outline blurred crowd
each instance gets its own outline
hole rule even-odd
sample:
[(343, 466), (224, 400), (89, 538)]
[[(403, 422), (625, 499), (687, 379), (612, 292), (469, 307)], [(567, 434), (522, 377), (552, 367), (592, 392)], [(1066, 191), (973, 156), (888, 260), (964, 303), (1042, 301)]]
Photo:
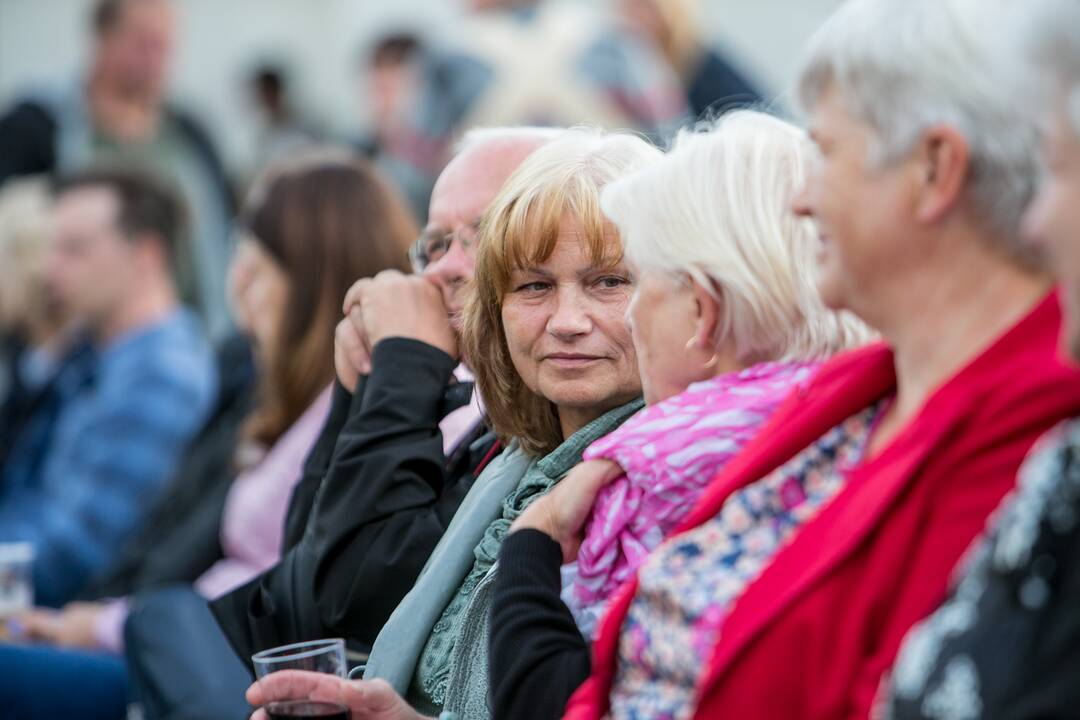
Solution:
[[(334, 139), (297, 104), (286, 66), (254, 64), (246, 91), (260, 115), (259, 162), (245, 178), (227, 173), (206, 127), (168, 97), (176, 8), (170, 0), (98, 0), (87, 23), (94, 51), (78, 78), (22, 96), (0, 114), (0, 718), (205, 719), (340, 717), (382, 720), (504, 718), (1066, 718), (1080, 705), (1080, 471), (1080, 235), (1080, 6), (1069, 0), (845, 0), (806, 45), (795, 94), (805, 125), (788, 120), (723, 53), (705, 41), (695, 0), (616, 0), (607, 11), (560, 0), (474, 0), (465, 18), (435, 39), (403, 28), (382, 36), (361, 58), (370, 135)], [(348, 666), (316, 673), (306, 641), (342, 637)], [(252, 680), (252, 655), (284, 646), (295, 667)]]

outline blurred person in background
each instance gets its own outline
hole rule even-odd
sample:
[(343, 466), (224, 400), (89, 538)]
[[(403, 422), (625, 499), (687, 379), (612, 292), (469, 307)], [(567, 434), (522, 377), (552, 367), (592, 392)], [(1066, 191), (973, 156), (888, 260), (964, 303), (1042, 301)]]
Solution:
[(722, 53), (710, 45), (704, 35), (704, 24), (701, 17), (702, 3), (698, 0), (616, 0), (615, 12), (620, 21), (633, 31), (654, 44), (676, 73), (686, 91), (690, 111), (696, 119), (706, 119), (734, 108), (743, 108), (758, 104), (763, 100), (759, 91)]
[[(93, 354), (88, 343), (78, 338), (61, 307), (47, 291), (45, 270), (52, 199), (48, 181), (42, 177), (15, 180), (0, 188), (0, 371), (3, 375), (0, 379), (0, 492), (31, 483), (40, 473), (62, 403), (88, 382), (93, 362)], [(8, 464), (8, 456), (17, 445), (25, 449)]]
[[(1072, 418), (1045, 435), (1020, 469), (1016, 491), (1008, 496), (958, 570), (948, 600), (908, 634), (881, 695), (880, 717), (889, 720), (978, 717), (987, 720), (1075, 717), (1080, 707), (1080, 482), (1080, 418)], [(1074, 364), (1080, 362), (1080, 5), (1072, 0), (1038, 0), (1018, 4), (993, 37), (1002, 65), (998, 79), (1006, 79), (1013, 98), (1022, 98), (1043, 129), (1042, 154), (1044, 176), (1025, 221), (1029, 240), (1048, 252), (1060, 283), (1065, 315), (1059, 348)]]
[[(318, 151), (276, 167), (254, 187), (243, 221), (244, 233), (230, 272), (238, 318), (253, 338), (260, 377), (258, 397), (234, 447), (234, 477), (214, 539), (220, 538), (220, 558), (203, 567), (198, 578), (159, 577), (157, 585), (195, 580), (192, 585), (175, 585), (156, 594), (170, 605), (169, 620), (158, 625), (156, 641), (128, 648), (130, 654), (152, 654), (152, 663), (170, 663), (173, 675), (198, 674), (226, 687), (235, 663), (204, 602), (228, 591), (269, 567), (279, 558), (287, 502), (328, 410), (334, 369), (332, 345), (341, 297), (356, 279), (407, 266), (407, 248), (416, 231), (403, 204), (365, 162)], [(115, 599), (104, 602), (71, 604), (58, 613), (37, 610), (20, 618), (25, 639), (50, 647), (0, 647), (0, 665), (6, 678), (0, 696), (23, 717), (122, 717), (126, 701), (122, 630), (129, 600)], [(233, 693), (222, 706), (220, 694), (196, 694), (164, 698), (140, 697), (146, 718), (170, 717), (177, 706), (197, 718), (242, 718), (247, 710), (241, 693)], [(189, 528), (179, 524), (169, 533), (150, 527), (142, 539), (146, 556), (197, 554), (207, 541), (204, 522), (192, 514)], [(56, 693), (57, 688), (69, 687), (71, 674), (94, 686), (95, 703), (82, 693)], [(364, 222), (357, 222), (357, 209), (365, 209)], [(241, 667), (240, 689), (248, 679)]]
[(260, 125), (258, 132), (255, 165), (257, 171), (311, 145), (317, 141), (317, 134), (300, 117), (295, 106), (289, 74), (282, 65), (274, 63), (264, 63), (255, 68), (247, 79), (248, 91)]
[[(177, 198), (158, 181), (141, 173), (123, 170), (90, 170), (68, 176), (57, 184), (46, 266), (48, 289), (64, 312), (85, 331), (95, 355), (91, 382), (64, 401), (38, 473), (16, 486), (0, 485), (0, 542), (27, 541), (35, 545), (34, 582), (37, 602), (54, 607), (70, 600), (94, 577), (110, 566), (126, 540), (136, 531), (175, 468), (187, 444), (203, 424), (213, 404), (217, 386), (212, 354), (196, 318), (178, 304), (171, 258), (182, 227), (182, 209)], [(4, 473), (20, 471), (20, 459), (42, 451), (30, 445), (35, 438), (25, 436), (9, 453)]]
[(615, 25), (609, 16), (587, 5), (556, 0), (470, 0), (468, 15), (444, 34), (424, 55), (419, 92), (385, 151), (410, 173), (411, 181), (426, 194), (447, 159), (452, 143), (470, 127), (530, 125), (565, 126), (588, 124), (611, 129), (626, 128), (642, 131), (658, 142), (667, 138), (686, 117), (686, 97), (677, 77), (652, 45)]
[(166, 101), (166, 83), (174, 46), (174, 8), (169, 0), (97, 0), (92, 15), (93, 48), (88, 70), (67, 88), (42, 89), (25, 97), (0, 118), (0, 185), (13, 176), (43, 173), (63, 173), (103, 163), (136, 167), (169, 180), (179, 188), (191, 213), (188, 241), (176, 244), (180, 298), (199, 311), (214, 337), (223, 337), (229, 326), (224, 289), (233, 201), (219, 157), (205, 131), (187, 114)]
[(357, 149), (376, 162), (380, 168), (405, 194), (418, 217), (426, 217), (429, 191), (426, 182), (417, 182), (417, 177), (402, 160), (385, 150), (399, 144), (395, 138), (408, 123), (407, 114), (414, 106), (419, 91), (425, 48), (419, 35), (406, 29), (382, 34), (362, 56), (359, 99), (361, 115), (369, 118), (370, 130), (356, 142)]

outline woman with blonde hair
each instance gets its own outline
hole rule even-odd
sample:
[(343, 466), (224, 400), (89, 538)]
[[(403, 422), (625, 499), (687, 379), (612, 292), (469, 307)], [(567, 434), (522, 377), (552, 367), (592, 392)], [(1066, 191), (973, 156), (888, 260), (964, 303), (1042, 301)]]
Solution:
[(477, 381), (492, 427), (509, 445), (475, 482), (416, 584), (395, 611), (376, 640), (362, 682), (350, 685), (333, 678), (287, 673), (252, 687), (247, 697), (255, 704), (331, 696), (350, 706), (357, 720), (376, 709), (406, 716), (448, 710), (469, 718), (489, 718), (487, 618), (498, 550), (511, 523), (581, 460), (581, 452), (643, 406), (636, 358), (625, 316), (632, 288), (618, 233), (599, 209), (602, 188), (661, 157), (659, 151), (635, 135), (573, 129), (535, 151), (508, 181), (485, 216), (478, 241), (473, 295), (464, 310), (463, 348)]

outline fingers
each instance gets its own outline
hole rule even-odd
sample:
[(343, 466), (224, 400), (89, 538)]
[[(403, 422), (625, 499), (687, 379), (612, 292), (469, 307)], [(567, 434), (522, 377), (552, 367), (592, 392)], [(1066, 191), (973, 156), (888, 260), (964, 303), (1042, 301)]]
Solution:
[(574, 482), (589, 486), (597, 491), (623, 474), (622, 468), (615, 462), (605, 459), (594, 459), (582, 463), (575, 467), (571, 476)]
[(245, 696), (251, 705), (262, 705), (281, 700), (298, 700), (311, 699), (317, 694), (324, 697), (327, 692), (333, 692), (335, 697), (340, 695), (342, 685), (345, 681), (338, 677), (330, 674), (297, 670), (282, 670), (263, 677), (250, 686)]
[(342, 311), (343, 315), (348, 315), (352, 307), (356, 306), (358, 307), (362, 305), (362, 300), (363, 296), (371, 286), (373, 281), (371, 278), (364, 278), (354, 283), (347, 292), (343, 302)]
[(403, 281), (407, 282), (418, 278), (406, 275), (396, 270), (384, 270), (372, 278), (364, 278), (355, 282), (347, 292), (342, 307), (342, 312), (347, 315), (354, 306), (363, 306), (364, 295), (376, 287), (389, 287)]
[(361, 309), (355, 305), (346, 318), (339, 322), (335, 330), (335, 350), (340, 352), (356, 374), (369, 374), (371, 366), (370, 358), (371, 354), (370, 344), (364, 324)]
[(57, 636), (57, 613), (50, 611), (35, 609), (24, 613), (19, 617), (19, 621), (24, 639), (36, 641), (51, 641)]
[(355, 367), (363, 374), (369, 373), (371, 365), (370, 359), (372, 350), (369, 337), (364, 322), (363, 313), (360, 307), (354, 306), (349, 312), (347, 317), (355, 333), (355, 341), (352, 345), (351, 356)]

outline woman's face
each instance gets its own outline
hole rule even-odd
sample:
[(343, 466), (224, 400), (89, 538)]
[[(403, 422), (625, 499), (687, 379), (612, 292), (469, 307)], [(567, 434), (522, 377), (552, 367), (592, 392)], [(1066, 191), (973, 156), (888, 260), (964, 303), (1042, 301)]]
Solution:
[(501, 314), (508, 346), (515, 368), (529, 389), (556, 404), (564, 435), (568, 435), (609, 410), (640, 396), (641, 388), (634, 349), (625, 317), (633, 286), (625, 265), (601, 266), (590, 260), (587, 246), (579, 240), (576, 223), (564, 220), (554, 252), (546, 261), (534, 267), (518, 269), (512, 274), (510, 288), (502, 302)]
[(253, 238), (245, 238), (240, 241), (229, 272), (229, 290), (238, 326), (253, 337), (261, 354), (274, 348), (288, 300), (289, 281), (279, 263)]
[(699, 312), (691, 281), (680, 282), (666, 274), (646, 271), (636, 274), (636, 283), (628, 314), (646, 402), (652, 404), (682, 392), (692, 383), (707, 379), (712, 373), (709, 368), (698, 360), (696, 350), (687, 346), (697, 332)]

